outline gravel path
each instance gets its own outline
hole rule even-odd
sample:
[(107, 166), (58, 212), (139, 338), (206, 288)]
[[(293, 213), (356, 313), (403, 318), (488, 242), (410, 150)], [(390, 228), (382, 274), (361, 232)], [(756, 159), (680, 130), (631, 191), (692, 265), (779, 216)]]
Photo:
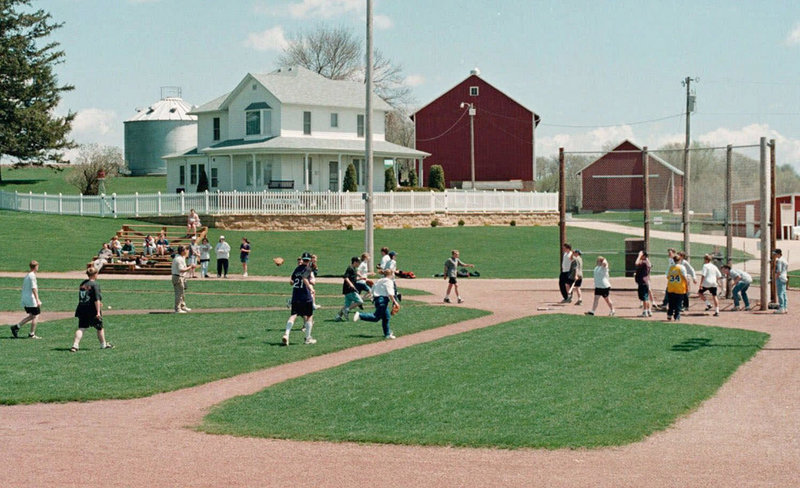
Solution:
[[(0, 407), (0, 458), (6, 461), (0, 471), (0, 487), (139, 487), (390, 486), (406, 486), (688, 487), (784, 487), (797, 486), (800, 473), (800, 328), (796, 314), (724, 313), (718, 319), (698, 312), (686, 315), (685, 321), (767, 331), (771, 341), (749, 362), (741, 367), (716, 395), (668, 429), (630, 446), (592, 450), (493, 450), (270, 440), (207, 435), (193, 430), (210, 407), (233, 396), (251, 394), (278, 382), (361, 358), (533, 314), (564, 312), (581, 314), (586, 308), (554, 303), (558, 297), (556, 280), (480, 280), (462, 282), (466, 305), (494, 311), (489, 316), (347, 350), (170, 393), (133, 400)], [(445, 281), (422, 279), (401, 284), (434, 292), (434, 296), (413, 298), (438, 304)], [(633, 291), (612, 294), (621, 317), (639, 314)], [(630, 287), (630, 281), (614, 280), (614, 288)], [(790, 304), (800, 300), (800, 294), (791, 291)]]

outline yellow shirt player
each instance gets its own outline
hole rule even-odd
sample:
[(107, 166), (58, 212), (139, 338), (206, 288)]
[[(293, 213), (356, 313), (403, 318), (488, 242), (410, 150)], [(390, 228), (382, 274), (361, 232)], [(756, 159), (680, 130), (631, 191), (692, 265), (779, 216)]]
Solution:
[(679, 257), (674, 264), (669, 269), (667, 275), (667, 294), (668, 302), (667, 319), (672, 320), (673, 316), (676, 321), (680, 320), (680, 310), (684, 295), (688, 292), (688, 285), (681, 259)]

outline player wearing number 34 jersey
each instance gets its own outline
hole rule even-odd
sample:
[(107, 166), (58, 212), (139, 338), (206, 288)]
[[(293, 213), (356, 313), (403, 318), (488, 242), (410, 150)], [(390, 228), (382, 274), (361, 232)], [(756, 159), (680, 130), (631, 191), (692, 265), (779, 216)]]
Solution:
[(674, 317), (675, 320), (680, 320), (680, 310), (682, 300), (688, 289), (688, 285), (683, 265), (682, 265), (680, 256), (676, 256), (676, 261), (669, 269), (667, 275), (667, 290), (668, 306), (667, 317), (669, 321)]

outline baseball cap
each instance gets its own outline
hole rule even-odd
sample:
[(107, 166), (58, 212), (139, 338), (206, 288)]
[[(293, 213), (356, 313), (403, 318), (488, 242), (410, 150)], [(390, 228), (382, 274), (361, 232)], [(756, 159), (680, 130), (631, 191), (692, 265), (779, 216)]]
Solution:
[(301, 260), (305, 261), (309, 261), (313, 258), (312, 257), (310, 252), (304, 252), (301, 256)]
[(782, 254), (782, 250), (779, 248), (777, 248), (772, 251), (772, 254)]
[(391, 257), (393, 257), (397, 255), (398, 254), (394, 251), (391, 251), (387, 254)]
[(577, 249), (575, 249), (574, 251), (573, 249), (573, 254), (575, 254), (582, 255), (582, 254), (581, 250)]
[(223, 236), (222, 234), (219, 238), (220, 240), (224, 240), (225, 238), (224, 234)]

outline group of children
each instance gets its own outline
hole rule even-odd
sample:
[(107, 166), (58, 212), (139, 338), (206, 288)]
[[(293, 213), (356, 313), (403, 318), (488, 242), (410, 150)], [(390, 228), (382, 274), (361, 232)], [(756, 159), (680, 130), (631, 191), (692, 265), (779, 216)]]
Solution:
[[(559, 287), (563, 298), (561, 303), (571, 303), (574, 296), (578, 297), (574, 305), (582, 305), (583, 264), (582, 253), (579, 249), (573, 249), (569, 243), (565, 243), (562, 249), (563, 253), (559, 281)], [(586, 312), (587, 315), (595, 315), (601, 298), (605, 301), (609, 308), (609, 315), (613, 317), (616, 313), (610, 295), (611, 288), (608, 261), (602, 256), (598, 256), (593, 272), (594, 284), (594, 300), (591, 310)]]

